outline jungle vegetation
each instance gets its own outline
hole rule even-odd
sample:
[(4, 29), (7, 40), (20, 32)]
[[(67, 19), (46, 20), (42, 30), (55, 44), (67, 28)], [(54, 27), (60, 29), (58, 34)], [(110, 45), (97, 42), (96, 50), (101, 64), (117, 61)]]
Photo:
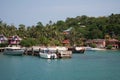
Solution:
[[(23, 24), (19, 24), (19, 27), (17, 27), (14, 25), (13, 24), (9, 25), (1, 20), (0, 21), (0, 34), (2, 34), (6, 36), (7, 37), (15, 35), (17, 35), (23, 39), (21, 43), (24, 46), (41, 45), (63, 45), (62, 42), (65, 39), (69, 39), (70, 41), (70, 45), (79, 44), (79, 45), (83, 45), (83, 42), (88, 39), (103, 39), (106, 37), (104, 36), (109, 36), (110, 38), (114, 38), (120, 40), (120, 14), (112, 14), (108, 16), (94, 17), (89, 17), (85, 15), (74, 17), (76, 18), (72, 18), (68, 17), (65, 21), (61, 20), (58, 21), (53, 23), (51, 20), (45, 25), (42, 24), (42, 22), (37, 22), (37, 25), (27, 26)], [(70, 35), (65, 35), (64, 36), (63, 31), (69, 28), (72, 27), (72, 29), (69, 34)]]

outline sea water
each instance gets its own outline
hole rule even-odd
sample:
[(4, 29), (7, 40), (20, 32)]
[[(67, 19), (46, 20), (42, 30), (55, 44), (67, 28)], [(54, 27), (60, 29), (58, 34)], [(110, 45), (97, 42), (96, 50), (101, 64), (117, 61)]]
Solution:
[(108, 51), (86, 51), (85, 54), (74, 54), (73, 53), (72, 58), (64, 59), (52, 59), (54, 60), (47, 59), (43, 59), (39, 57), (32, 56), (28, 56), (24, 55), (22, 56), (18, 56), (2, 55), (4, 54), (0, 53), (0, 80), (120, 80), (120, 51), (114, 51), (116, 50), (111, 51), (107, 50)]

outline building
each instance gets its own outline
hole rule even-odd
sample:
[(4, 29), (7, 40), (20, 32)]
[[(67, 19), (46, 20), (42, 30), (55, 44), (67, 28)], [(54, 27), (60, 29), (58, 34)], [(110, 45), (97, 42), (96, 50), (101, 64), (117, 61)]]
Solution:
[(106, 40), (106, 45), (110, 45), (114, 48), (116, 49), (120, 47), (119, 46), (120, 41), (116, 39), (110, 39)]
[(89, 45), (95, 44), (97, 48), (105, 48), (106, 44), (106, 43), (105, 39), (95, 39), (91, 40), (92, 39), (86, 41), (87, 46), (91, 46)]
[(92, 39), (86, 41), (87, 46), (90, 46), (92, 44), (96, 44), (94, 45), (98, 48), (104, 48), (110, 45), (111, 46), (113, 46), (111, 47), (116, 49), (119, 48), (120, 44), (120, 41), (116, 39), (106, 39), (108, 40), (102, 39), (95, 39), (91, 40)]
[(3, 43), (7, 42), (8, 39), (2, 34), (0, 36), (0, 44)]
[(106, 44), (106, 40), (104, 39), (93, 39), (93, 43), (97, 45), (95, 46), (98, 48), (105, 48)]
[(18, 36), (12, 36), (8, 38), (8, 43), (11, 45), (18, 45), (22, 39)]

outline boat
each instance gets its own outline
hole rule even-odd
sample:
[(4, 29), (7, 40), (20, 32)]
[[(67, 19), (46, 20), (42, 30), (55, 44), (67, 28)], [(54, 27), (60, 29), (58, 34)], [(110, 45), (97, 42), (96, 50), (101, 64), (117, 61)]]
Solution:
[(92, 48), (92, 50), (99, 51), (103, 51), (107, 49), (97, 48)]
[(58, 58), (71, 58), (72, 56), (72, 51), (59, 51), (57, 54)]
[(57, 58), (57, 54), (53, 52), (48, 49), (42, 49), (44, 50), (40, 50), (39, 54), (41, 58), (52, 59), (56, 59)]
[(20, 47), (13, 46), (11, 47), (5, 47), (3, 54), (12, 55), (22, 55), (24, 53), (24, 49), (23, 49)]
[(84, 47), (86, 51), (91, 51), (92, 49), (92, 47)]
[(69, 46), (68, 51), (72, 51), (72, 53), (84, 53), (85, 52), (85, 48), (83, 47), (70, 47)]
[(89, 47), (85, 47), (85, 50), (88, 51), (103, 51), (107, 49), (99, 48), (95, 48)]
[(71, 58), (72, 52), (67, 50), (67, 48), (65, 47), (50, 47), (46, 48), (41, 48), (39, 54), (41, 58), (51, 59), (55, 59), (58, 58), (56, 59), (65, 58)]

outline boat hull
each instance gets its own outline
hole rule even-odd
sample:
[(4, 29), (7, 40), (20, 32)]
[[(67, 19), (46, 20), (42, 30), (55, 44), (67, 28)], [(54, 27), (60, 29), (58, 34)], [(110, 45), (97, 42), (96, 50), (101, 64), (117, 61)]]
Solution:
[(82, 54), (86, 51), (84, 50), (72, 50), (72, 53), (78, 53)]
[(85, 48), (76, 49), (76, 47), (71, 47), (73, 48), (68, 48), (68, 51), (72, 51), (72, 53), (76, 53), (83, 54), (85, 52)]
[(5, 50), (3, 54), (10, 55), (23, 55), (24, 51), (25, 50), (17, 50), (9, 51)]
[(10, 55), (23, 55), (23, 54), (25, 50), (20, 48), (21, 47), (6, 47), (3, 53), (3, 54)]
[(107, 49), (98, 48), (86, 47), (85, 46), (85, 50), (88, 51), (103, 51)]
[(41, 58), (52, 59), (56, 59), (57, 57), (57, 55), (53, 53), (48, 54), (50, 53), (39, 53)]

